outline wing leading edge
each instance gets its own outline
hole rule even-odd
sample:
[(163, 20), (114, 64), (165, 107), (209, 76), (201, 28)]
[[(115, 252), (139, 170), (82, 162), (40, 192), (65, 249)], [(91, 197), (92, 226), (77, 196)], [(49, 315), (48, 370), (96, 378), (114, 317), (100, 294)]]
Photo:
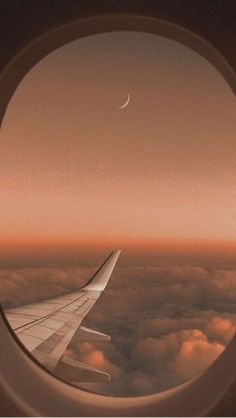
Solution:
[[(73, 381), (76, 382), (75, 375), (79, 375), (77, 381), (82, 381), (101, 380), (104, 375), (104, 381), (109, 381), (109, 375), (87, 365), (83, 365), (79, 362), (68, 359), (63, 355), (70, 342), (78, 329), (78, 338), (82, 341), (109, 341), (110, 337), (105, 334), (81, 326), (82, 322), (102, 293), (107, 285), (120, 254), (121, 250), (114, 250), (84, 287), (78, 290), (56, 297), (49, 298), (39, 303), (35, 303), (8, 310), (5, 313), (10, 324), (20, 340), (31, 353), (47, 368), (57, 373), (61, 374), (61, 369), (65, 375), (67, 367), (68, 376), (73, 375)], [(72, 368), (78, 370), (78, 373), (72, 372)]]

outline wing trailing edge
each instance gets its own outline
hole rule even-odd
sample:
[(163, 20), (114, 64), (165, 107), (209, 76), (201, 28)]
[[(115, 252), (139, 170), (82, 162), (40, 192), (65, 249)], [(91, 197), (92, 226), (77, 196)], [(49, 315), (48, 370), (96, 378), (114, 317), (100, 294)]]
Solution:
[(101, 382), (105, 383), (110, 382), (111, 377), (110, 374), (100, 370), (92, 366), (76, 360), (65, 355), (64, 354), (54, 370), (54, 373), (74, 384), (81, 382)]
[(111, 339), (112, 338), (108, 335), (91, 329), (83, 326), (82, 327), (81, 325), (76, 334), (76, 338), (80, 341), (93, 342), (109, 342)]

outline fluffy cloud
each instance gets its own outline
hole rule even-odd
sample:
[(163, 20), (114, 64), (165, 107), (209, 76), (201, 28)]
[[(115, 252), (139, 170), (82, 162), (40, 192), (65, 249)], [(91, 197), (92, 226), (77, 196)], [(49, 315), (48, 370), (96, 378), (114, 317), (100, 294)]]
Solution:
[(227, 344), (227, 343), (233, 336), (235, 332), (235, 321), (221, 317), (217, 316), (216, 316), (212, 318), (212, 320), (207, 324), (206, 329), (207, 335), (212, 339), (220, 342), (223, 344)]
[[(108, 372), (112, 375), (112, 382), (108, 384), (99, 384), (87, 385), (88, 388), (110, 394), (127, 396), (151, 393), (162, 390), (180, 383), (194, 376), (203, 370), (220, 354), (235, 332), (236, 314), (236, 270), (205, 268), (201, 266), (182, 266), (128, 265), (119, 267), (118, 265), (114, 272), (108, 287), (85, 321), (85, 325), (111, 335), (112, 339), (110, 343), (92, 344), (78, 341), (75, 335), (67, 351), (68, 355)], [(6, 269), (0, 272), (0, 294), (5, 306), (13, 306), (38, 300), (76, 288), (84, 284), (87, 278), (95, 271), (91, 267), (56, 268), (47, 266), (39, 268)]]
[[(119, 395), (134, 395), (152, 393), (179, 384), (201, 372), (221, 353), (235, 332), (236, 314), (234, 295), (236, 288), (236, 270), (208, 270), (201, 267), (181, 266), (166, 267), (152, 266), (141, 267), (136, 266), (124, 269), (118, 268), (107, 290), (86, 320), (87, 325), (111, 334), (113, 343), (94, 346), (94, 350), (102, 351), (104, 355), (103, 369), (109, 372), (111, 364), (119, 367), (119, 379), (114, 373), (112, 384), (102, 388), (103, 392)], [(80, 345), (75, 338), (70, 347), (70, 351), (82, 356), (76, 345)], [(90, 362), (89, 357), (85, 360)]]
[(180, 378), (187, 379), (193, 377), (204, 370), (211, 362), (213, 362), (224, 349), (224, 345), (217, 342), (210, 342), (205, 334), (198, 330), (192, 330), (190, 331), (184, 331), (183, 339), (181, 343), (181, 347), (175, 357), (174, 362), (174, 369), (177, 374)]
[(1, 303), (6, 309), (14, 306), (34, 302), (52, 296), (58, 295), (68, 291), (73, 290), (83, 285), (92, 272), (92, 268), (65, 268), (43, 267), (38, 268), (31, 268), (7, 269), (0, 270), (0, 299)]

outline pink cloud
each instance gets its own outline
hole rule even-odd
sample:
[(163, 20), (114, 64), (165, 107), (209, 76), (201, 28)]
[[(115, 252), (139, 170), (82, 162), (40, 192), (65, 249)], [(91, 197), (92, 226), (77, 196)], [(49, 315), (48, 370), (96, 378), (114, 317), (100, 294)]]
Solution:
[(175, 371), (180, 378), (186, 380), (195, 376), (201, 372), (219, 356), (223, 350), (224, 350), (225, 346), (216, 342), (210, 342), (207, 337), (202, 331), (198, 330), (190, 330), (182, 332), (183, 340), (181, 346), (178, 352), (176, 353), (174, 361), (174, 367)]
[(227, 344), (228, 342), (233, 336), (235, 332), (235, 327), (236, 321), (232, 320), (234, 319), (223, 318), (219, 316), (214, 316), (208, 324), (206, 328), (206, 332), (209, 337), (217, 341), (222, 341), (222, 343)]

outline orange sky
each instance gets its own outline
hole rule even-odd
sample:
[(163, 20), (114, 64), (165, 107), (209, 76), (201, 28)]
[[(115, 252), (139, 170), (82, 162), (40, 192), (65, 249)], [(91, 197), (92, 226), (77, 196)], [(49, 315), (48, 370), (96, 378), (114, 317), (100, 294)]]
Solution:
[[(102, 34), (81, 39), (59, 49), (37, 64), (20, 84), (8, 108), (1, 133), (0, 150), (0, 220), (0, 242), (45, 242), (134, 241), (152, 241), (164, 239), (236, 240), (235, 206), (236, 194), (236, 140), (236, 108), (235, 97), (221, 75), (205, 60), (191, 50), (170, 40), (155, 35), (127, 32)], [(128, 93), (132, 96), (129, 106), (122, 110), (117, 109), (126, 99)]]

